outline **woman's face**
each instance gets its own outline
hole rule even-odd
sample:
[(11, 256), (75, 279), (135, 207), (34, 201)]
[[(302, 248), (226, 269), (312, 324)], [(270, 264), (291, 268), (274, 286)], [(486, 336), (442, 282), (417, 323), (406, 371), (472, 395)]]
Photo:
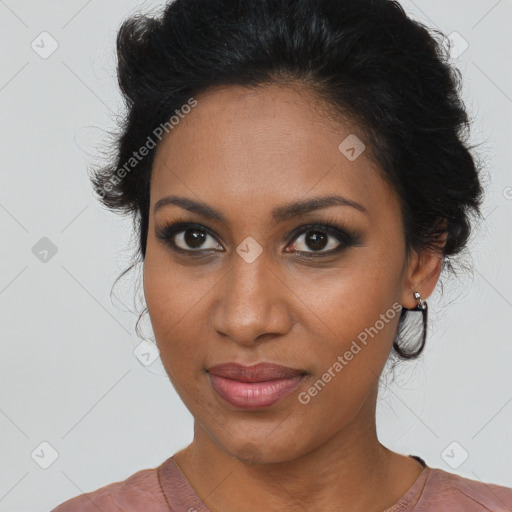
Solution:
[[(399, 200), (369, 159), (369, 149), (358, 155), (363, 148), (353, 136), (339, 149), (340, 144), (351, 134), (363, 138), (356, 125), (327, 122), (320, 103), (306, 89), (273, 86), (252, 90), (236, 86), (212, 90), (196, 98), (199, 104), (161, 141), (153, 166), (149, 229), (144, 270), (145, 297), (163, 364), (176, 390), (208, 438), (230, 456), (242, 458), (248, 454), (266, 462), (288, 461), (312, 450), (337, 434), (372, 422), (379, 376), (390, 352), (402, 305), (411, 309), (417, 303), (411, 291), (422, 273), (415, 256), (406, 261)], [(272, 405), (251, 409), (225, 401), (213, 388), (207, 368), (229, 361), (249, 366), (262, 362), (276, 363), (307, 373), (295, 390)], [(318, 208), (288, 208), (335, 195), (344, 198)], [(192, 202), (199, 202), (223, 219), (194, 210)], [(436, 277), (418, 287), (424, 297), (431, 293)], [(169, 200), (155, 211), (155, 204), (170, 196), (181, 198), (181, 206)], [(180, 222), (194, 226), (179, 226), (175, 233), (165, 227)], [(324, 226), (326, 221), (338, 226), (339, 233)]]

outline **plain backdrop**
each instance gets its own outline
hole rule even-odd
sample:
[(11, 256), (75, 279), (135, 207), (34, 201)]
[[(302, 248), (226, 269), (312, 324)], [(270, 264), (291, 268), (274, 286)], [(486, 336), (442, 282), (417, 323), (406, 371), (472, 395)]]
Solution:
[[(99, 157), (105, 133), (115, 128), (115, 115), (123, 110), (116, 81), (114, 43), (119, 24), (130, 14), (162, 8), (164, 2), (78, 0), (58, 1), (0, 0), (0, 108), (1, 112), (0, 263), (0, 512), (48, 511), (71, 497), (123, 479), (141, 469), (155, 467), (192, 440), (192, 418), (173, 389), (158, 359), (147, 367), (135, 357), (141, 341), (133, 331), (137, 317), (132, 311), (136, 274), (131, 274), (118, 289), (118, 301), (109, 296), (114, 279), (129, 264), (131, 222), (101, 209), (88, 182), (86, 168)], [(378, 408), (378, 431), (381, 441), (394, 451), (422, 456), (428, 464), (472, 479), (512, 486), (512, 346), (510, 332), (512, 325), (512, 140), (511, 136), (512, 94), (512, 1), (418, 0), (402, 2), (412, 16), (447, 35), (454, 43), (453, 58), (464, 77), (464, 99), (475, 121), (473, 136), (486, 163), (485, 221), (477, 226), (466, 261), (474, 269), (454, 279), (444, 278), (444, 294), (439, 286), (429, 300), (431, 322), (426, 352), (420, 361), (398, 367), (394, 382), (383, 383)]]

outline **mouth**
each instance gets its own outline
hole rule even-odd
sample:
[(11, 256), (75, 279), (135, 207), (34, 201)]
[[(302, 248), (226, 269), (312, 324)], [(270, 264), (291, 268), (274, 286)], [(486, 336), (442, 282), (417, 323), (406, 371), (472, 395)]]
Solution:
[(245, 366), (235, 363), (227, 363), (213, 366), (208, 369), (209, 378), (213, 389), (224, 401), (237, 408), (253, 410), (269, 407), (278, 402), (290, 394), (297, 388), (307, 375), (306, 371), (268, 363), (261, 363), (251, 366)]

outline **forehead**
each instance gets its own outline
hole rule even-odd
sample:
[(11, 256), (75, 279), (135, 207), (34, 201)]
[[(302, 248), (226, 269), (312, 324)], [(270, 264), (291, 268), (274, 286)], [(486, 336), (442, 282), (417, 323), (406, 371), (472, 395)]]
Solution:
[(212, 89), (196, 97), (197, 105), (161, 142), (154, 160), (151, 187), (151, 206), (167, 193), (191, 196), (221, 207), (229, 214), (229, 208), (233, 206), (234, 211), (250, 204), (254, 214), (264, 215), (269, 205), (336, 192), (361, 203), (375, 214), (394, 198), (394, 192), (381, 177), (368, 148), (355, 160), (349, 159), (338, 147), (348, 138), (349, 143), (365, 140), (359, 126), (347, 118), (333, 121), (330, 107), (304, 86), (272, 86), (253, 89), (237, 86)]

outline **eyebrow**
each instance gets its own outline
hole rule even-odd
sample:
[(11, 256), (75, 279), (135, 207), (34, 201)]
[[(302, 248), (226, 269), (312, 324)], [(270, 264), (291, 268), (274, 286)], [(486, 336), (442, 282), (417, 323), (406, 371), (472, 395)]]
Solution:
[[(362, 205), (350, 199), (340, 196), (325, 196), (292, 203), (274, 208), (272, 211), (272, 218), (278, 222), (316, 210), (332, 206), (346, 206), (354, 208), (368, 215), (367, 209)], [(154, 213), (165, 206), (170, 205), (175, 205), (192, 212), (223, 223), (227, 223), (227, 218), (220, 212), (205, 203), (188, 198), (172, 195), (158, 200), (154, 207)]]

